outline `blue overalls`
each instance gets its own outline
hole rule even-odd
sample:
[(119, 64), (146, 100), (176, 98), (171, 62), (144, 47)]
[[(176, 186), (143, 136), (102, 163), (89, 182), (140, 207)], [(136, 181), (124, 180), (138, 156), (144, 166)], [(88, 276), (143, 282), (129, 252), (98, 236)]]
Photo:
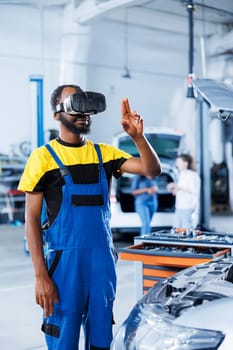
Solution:
[(50, 227), (44, 233), (44, 239), (48, 245), (48, 251), (46, 257), (46, 261), (49, 273), (58, 288), (59, 304), (55, 304), (54, 313), (51, 317), (45, 318), (41, 329), (46, 333), (46, 341), (49, 350), (78, 350), (80, 327), (83, 322), (86, 335), (86, 350), (89, 349), (89, 344), (102, 348), (109, 348), (112, 338), (112, 310), (115, 297), (116, 285), (115, 257), (112, 236), (109, 224), (110, 212), (107, 180), (102, 161), (102, 156), (98, 145), (95, 146), (99, 161), (99, 182), (94, 184), (74, 184), (68, 170), (63, 164), (49, 144), (46, 144), (47, 148), (56, 161), (65, 180), (65, 184), (62, 189), (63, 197), (59, 213)]

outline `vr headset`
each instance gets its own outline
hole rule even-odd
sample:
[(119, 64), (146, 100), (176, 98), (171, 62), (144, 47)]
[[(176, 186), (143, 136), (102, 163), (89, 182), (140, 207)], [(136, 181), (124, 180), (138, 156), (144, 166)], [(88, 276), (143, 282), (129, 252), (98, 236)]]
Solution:
[(56, 105), (54, 113), (55, 112), (62, 112), (62, 111), (68, 114), (76, 116), (81, 115), (81, 116), (92, 115), (102, 112), (106, 109), (106, 104), (105, 97), (103, 94), (95, 92), (87, 91), (86, 92), (82, 91), (84, 92), (79, 92), (69, 96), (65, 98), (63, 102), (57, 105)]

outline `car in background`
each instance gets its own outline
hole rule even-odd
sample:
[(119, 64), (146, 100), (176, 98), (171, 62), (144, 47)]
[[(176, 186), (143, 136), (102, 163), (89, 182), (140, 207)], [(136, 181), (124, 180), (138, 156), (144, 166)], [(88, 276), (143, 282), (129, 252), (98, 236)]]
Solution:
[(211, 261), (193, 266), (183, 270), (165, 280), (159, 282), (152, 287), (136, 304), (128, 317), (119, 328), (115, 335), (111, 345), (111, 350), (223, 350), (229, 350), (233, 348), (233, 311), (233, 256), (228, 257)]
[[(178, 172), (175, 163), (176, 158), (178, 154), (185, 151), (185, 134), (172, 128), (158, 127), (147, 127), (145, 130), (145, 134), (150, 143), (157, 153), (160, 159), (162, 168), (161, 174), (158, 178), (158, 185), (159, 189), (158, 196), (158, 211), (154, 214), (151, 225), (153, 230), (172, 227), (175, 207), (175, 198), (167, 189), (167, 185), (168, 183), (177, 181)], [(112, 232), (132, 233), (139, 232), (141, 225), (139, 217), (134, 208), (134, 198), (131, 192), (131, 184), (134, 175), (126, 173), (124, 173), (119, 180), (113, 179), (111, 194), (111, 212), (112, 210), (111, 226)], [(129, 153), (134, 156), (139, 156), (136, 146), (130, 137), (126, 133), (122, 132), (115, 135), (113, 139), (113, 145)]]

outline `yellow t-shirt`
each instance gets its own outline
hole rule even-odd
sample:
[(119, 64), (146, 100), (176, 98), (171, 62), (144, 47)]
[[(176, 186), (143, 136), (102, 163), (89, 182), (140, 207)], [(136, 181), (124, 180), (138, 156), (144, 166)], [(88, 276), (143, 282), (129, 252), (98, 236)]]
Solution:
[[(58, 165), (45, 146), (41, 146), (32, 152), (27, 162), (19, 183), (18, 189), (25, 192), (42, 192), (43, 191), (51, 221), (55, 218), (60, 206), (62, 195), (62, 187), (64, 184), (64, 180), (60, 172)], [(89, 184), (98, 182), (98, 172), (99, 163), (97, 154), (93, 142), (88, 140), (82, 145), (67, 144), (61, 140), (57, 139), (50, 141), (50, 144), (62, 162), (68, 169), (72, 177), (73, 182), (77, 184)], [(120, 167), (131, 155), (111, 145), (99, 144), (109, 187), (110, 188), (111, 179), (113, 175), (117, 178), (121, 176)]]

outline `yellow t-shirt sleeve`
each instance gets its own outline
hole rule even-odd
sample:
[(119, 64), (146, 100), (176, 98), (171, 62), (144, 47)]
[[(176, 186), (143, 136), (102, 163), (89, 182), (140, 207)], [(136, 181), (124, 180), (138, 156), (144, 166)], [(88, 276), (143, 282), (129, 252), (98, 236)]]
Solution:
[(18, 189), (24, 192), (33, 192), (36, 186), (45, 173), (51, 169), (58, 168), (58, 166), (51, 156), (48, 153), (47, 149), (43, 146), (42, 147), (34, 150), (29, 157), (22, 175), (19, 182), (18, 187)]

